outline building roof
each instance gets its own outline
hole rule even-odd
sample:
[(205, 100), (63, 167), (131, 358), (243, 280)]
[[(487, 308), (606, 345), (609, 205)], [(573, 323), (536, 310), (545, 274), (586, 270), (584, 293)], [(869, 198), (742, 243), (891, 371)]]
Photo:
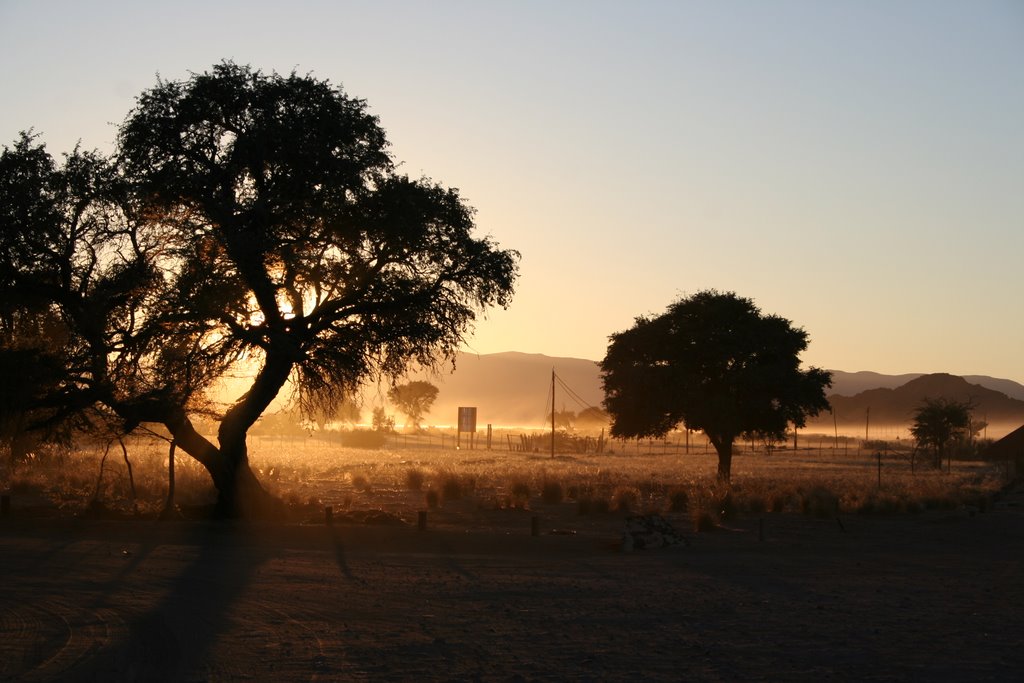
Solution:
[(985, 452), (986, 456), (992, 459), (1013, 458), (1024, 455), (1024, 425), (1008, 434), (1001, 439), (991, 444)]

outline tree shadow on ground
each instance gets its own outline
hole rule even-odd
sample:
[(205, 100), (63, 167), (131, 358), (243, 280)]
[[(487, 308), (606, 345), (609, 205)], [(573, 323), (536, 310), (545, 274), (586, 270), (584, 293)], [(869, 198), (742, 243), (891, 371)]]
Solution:
[[(171, 680), (205, 680), (209, 678), (208, 664), (221, 636), (232, 627), (231, 609), (246, 591), (258, 568), (277, 554), (269, 545), (256, 543), (253, 528), (244, 525), (216, 524), (197, 527), (186, 536), (185, 543), (198, 548), (199, 553), (192, 563), (173, 579), (162, 599), (151, 609), (133, 617), (125, 616), (127, 629), (123, 638), (82, 663), (72, 672), (77, 679), (166, 681)], [(103, 598), (113, 608), (117, 608), (118, 594), (110, 590)]]

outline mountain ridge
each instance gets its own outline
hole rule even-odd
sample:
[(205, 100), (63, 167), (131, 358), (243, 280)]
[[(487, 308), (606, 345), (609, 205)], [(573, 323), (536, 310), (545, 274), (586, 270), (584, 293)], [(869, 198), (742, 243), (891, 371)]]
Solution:
[[(451, 373), (422, 371), (410, 375), (410, 379), (421, 379), (439, 386), (438, 398), (426, 419), (427, 424), (454, 424), (459, 406), (474, 406), (478, 408), (478, 426), (488, 424), (542, 426), (551, 410), (551, 372), (555, 372), (560, 382), (556, 384), (555, 408), (578, 412), (588, 406), (601, 406), (603, 394), (598, 363), (592, 360), (515, 351), (488, 353), (458, 352)], [(912, 373), (888, 375), (871, 371), (851, 372), (832, 370), (834, 382), (828, 396), (851, 415), (848, 422), (863, 422), (862, 399), (852, 400), (864, 392), (878, 390), (895, 390), (923, 377), (941, 375), (962, 380), (966, 384), (1003, 395), (1013, 403), (1002, 406), (995, 396), (987, 394), (994, 416), (1002, 416), (1011, 421), (1018, 419), (1024, 421), (1024, 385), (1011, 380), (980, 375), (957, 376), (946, 373)], [(879, 407), (871, 406), (872, 420), (908, 423), (911, 411), (927, 396), (917, 396), (904, 400), (891, 410), (881, 408), (886, 402), (880, 393), (868, 397), (880, 399)], [(562, 383), (572, 391), (566, 392)]]

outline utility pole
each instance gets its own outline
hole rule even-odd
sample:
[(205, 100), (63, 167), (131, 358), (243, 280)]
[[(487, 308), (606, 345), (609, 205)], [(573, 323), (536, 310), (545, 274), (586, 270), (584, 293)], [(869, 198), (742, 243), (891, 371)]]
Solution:
[(555, 383), (556, 377), (554, 368), (552, 369), (551, 392), (552, 401), (551, 406), (551, 458), (554, 458), (555, 454)]

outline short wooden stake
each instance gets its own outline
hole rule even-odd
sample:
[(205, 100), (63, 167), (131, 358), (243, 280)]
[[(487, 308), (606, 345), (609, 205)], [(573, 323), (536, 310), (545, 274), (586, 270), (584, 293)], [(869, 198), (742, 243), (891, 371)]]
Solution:
[(418, 511), (418, 531), (425, 531), (427, 526), (427, 511)]
[(759, 541), (764, 541), (764, 519), (762, 516), (759, 520)]
[(531, 536), (539, 536), (539, 516), (532, 516), (531, 521)]
[(325, 522), (327, 526), (331, 526), (333, 523), (333, 510), (332, 506), (325, 506)]
[(5, 495), (0, 496), (0, 516), (7, 517), (10, 513), (10, 496), (5, 494)]

